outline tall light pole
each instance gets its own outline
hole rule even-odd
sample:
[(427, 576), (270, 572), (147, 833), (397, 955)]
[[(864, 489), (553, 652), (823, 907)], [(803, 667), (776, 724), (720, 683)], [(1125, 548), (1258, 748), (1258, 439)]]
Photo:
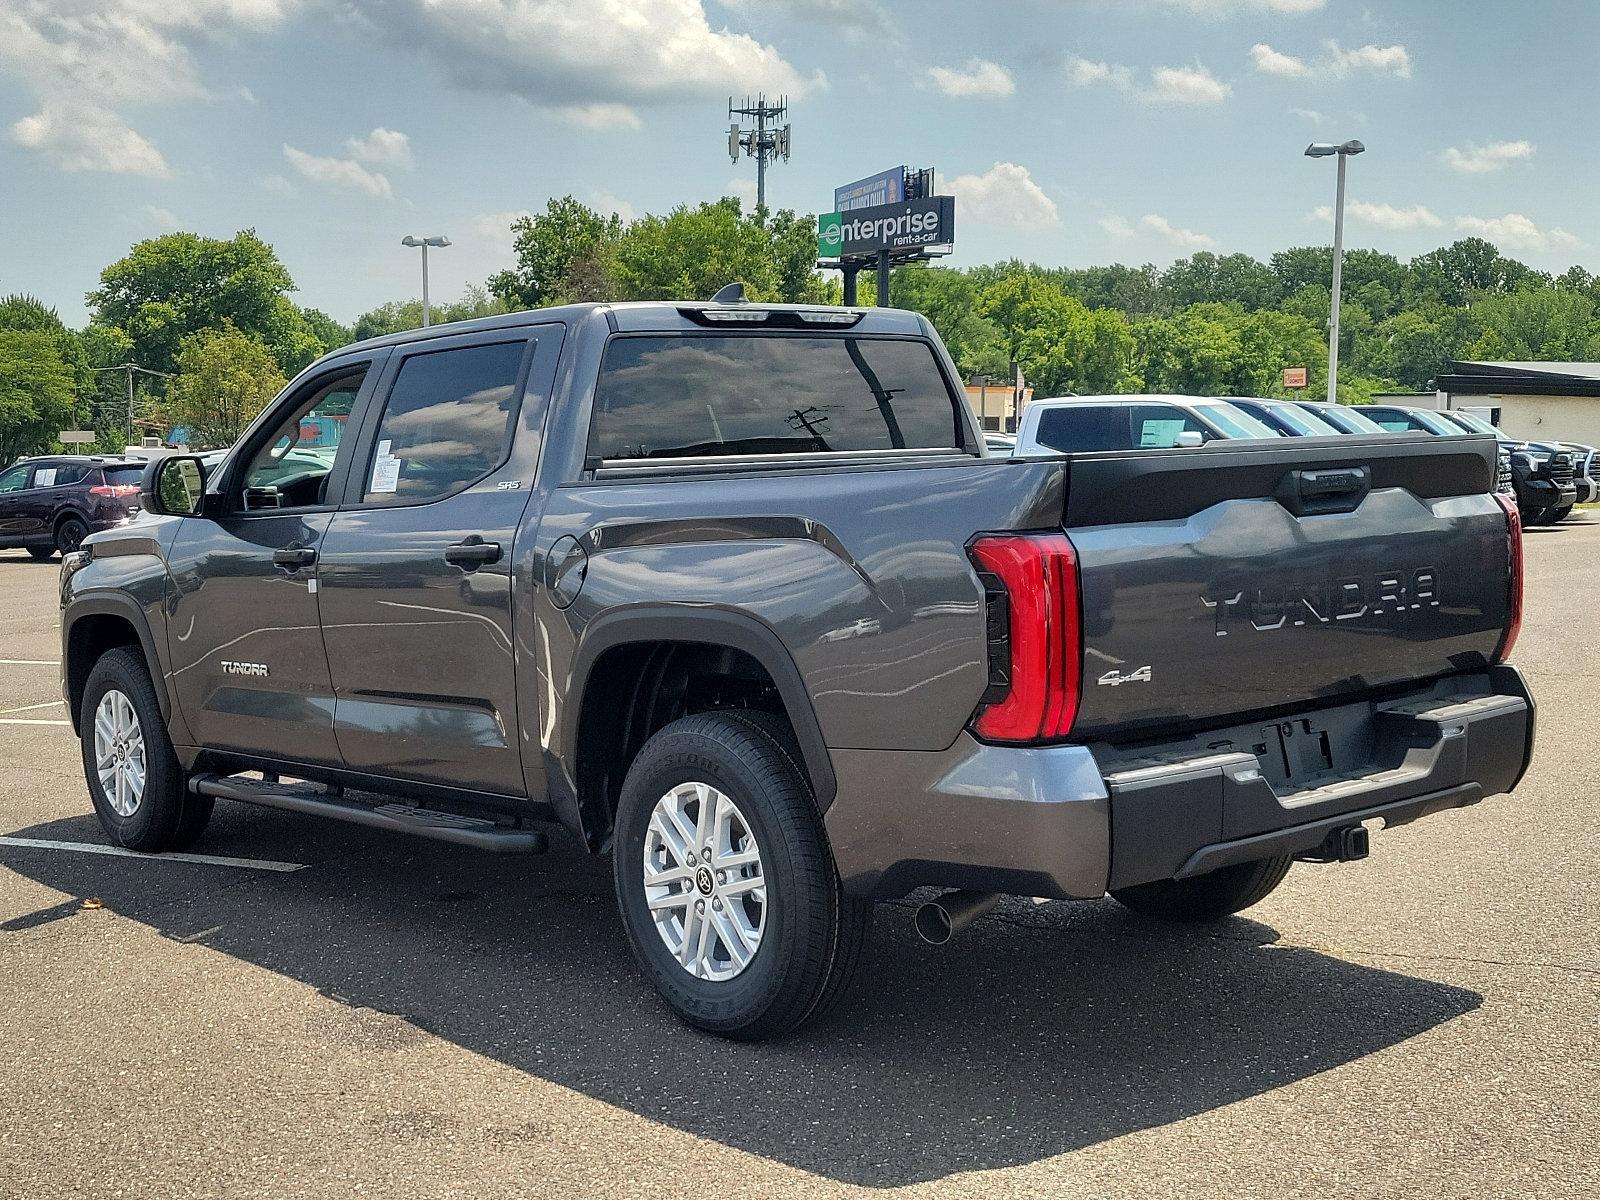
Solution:
[(428, 250), (429, 246), (441, 248), (447, 247), (452, 244), (446, 236), (428, 236), (420, 238), (408, 234), (402, 241), (401, 245), (412, 248), (420, 247), (422, 251), (422, 326), (426, 329), (430, 324), (430, 316)]
[(1329, 403), (1337, 403), (1337, 374), (1339, 354), (1339, 335), (1346, 170), (1347, 158), (1365, 151), (1364, 144), (1357, 140), (1351, 140), (1341, 144), (1314, 143), (1306, 148), (1305, 155), (1312, 158), (1337, 157), (1337, 175), (1331, 297), (1331, 309), (1329, 323), (1329, 359), (1327, 397)]

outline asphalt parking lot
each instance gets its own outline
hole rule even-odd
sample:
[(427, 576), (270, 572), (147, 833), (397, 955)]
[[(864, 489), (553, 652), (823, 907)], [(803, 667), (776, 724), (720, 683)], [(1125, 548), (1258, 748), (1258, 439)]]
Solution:
[[(1600, 674), (1594, 598), (1600, 579), (1600, 511), (1528, 533), (1528, 616), (1517, 655), (1540, 703), (1539, 751), (1519, 793), (1374, 836), (1371, 859), (1342, 867), (1299, 867), (1265, 904), (1205, 932), (1159, 928), (1106, 902), (1005, 906), (944, 949), (916, 943), (905, 905), (881, 908), (866, 982), (852, 1006), (793, 1040), (750, 1048), (699, 1036), (669, 1018), (632, 966), (610, 896), (608, 866), (562, 844), (541, 859), (506, 859), (226, 804), (197, 852), (235, 862), (130, 858), (0, 841), (0, 1196), (809, 1196), (893, 1190), (916, 1196), (1553, 1197), (1600, 1195), (1600, 929), (1594, 877), (1600, 853), (1600, 749), (1592, 729)], [(0, 830), (12, 839), (102, 846), (57, 685), (56, 566), (0, 551)]]

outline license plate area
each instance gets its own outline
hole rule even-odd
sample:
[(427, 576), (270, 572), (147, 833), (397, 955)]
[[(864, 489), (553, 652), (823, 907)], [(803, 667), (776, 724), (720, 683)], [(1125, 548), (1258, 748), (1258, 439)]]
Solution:
[(1259, 759), (1263, 776), (1271, 783), (1276, 791), (1299, 790), (1310, 780), (1338, 773), (1340, 765), (1334, 733), (1312, 718), (1295, 718), (1261, 726), (1257, 740), (1250, 748)]

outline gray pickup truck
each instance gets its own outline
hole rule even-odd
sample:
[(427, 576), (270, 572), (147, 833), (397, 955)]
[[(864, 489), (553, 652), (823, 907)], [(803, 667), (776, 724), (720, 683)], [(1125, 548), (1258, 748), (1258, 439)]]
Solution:
[(428, 329), (347, 346), (302, 372), (214, 468), (180, 455), (150, 466), (139, 521), (89, 538), (61, 569), (63, 680), (96, 813), (116, 843), (151, 852), (194, 844), (219, 797), (364, 824), (491, 851), (538, 852), (555, 826), (611, 859), (623, 925), (643, 971), (679, 1016), (704, 1030), (751, 1040), (794, 1030), (843, 995), (862, 955), (874, 902), (936, 887), (916, 925), (938, 942), (1007, 894), (1060, 899), (1112, 896), (1140, 914), (1179, 920), (1215, 919), (1264, 898), (1295, 862), (1347, 861), (1367, 853), (1367, 822), (1401, 823), (1513, 789), (1531, 755), (1534, 703), (1508, 658), (1521, 620), (1521, 545), (1515, 511), (1491, 494), (1497, 453), (1492, 437), (1284, 439), (1006, 459), (988, 454), (950, 359), (927, 321), (912, 313), (715, 303), (569, 306)]

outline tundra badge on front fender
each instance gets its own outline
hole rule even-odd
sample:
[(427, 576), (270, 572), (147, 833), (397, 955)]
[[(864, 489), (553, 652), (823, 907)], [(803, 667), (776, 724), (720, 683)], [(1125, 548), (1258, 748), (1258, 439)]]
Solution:
[(266, 677), (271, 675), (267, 664), (226, 660), (221, 660), (220, 665), (223, 672), (228, 674)]

